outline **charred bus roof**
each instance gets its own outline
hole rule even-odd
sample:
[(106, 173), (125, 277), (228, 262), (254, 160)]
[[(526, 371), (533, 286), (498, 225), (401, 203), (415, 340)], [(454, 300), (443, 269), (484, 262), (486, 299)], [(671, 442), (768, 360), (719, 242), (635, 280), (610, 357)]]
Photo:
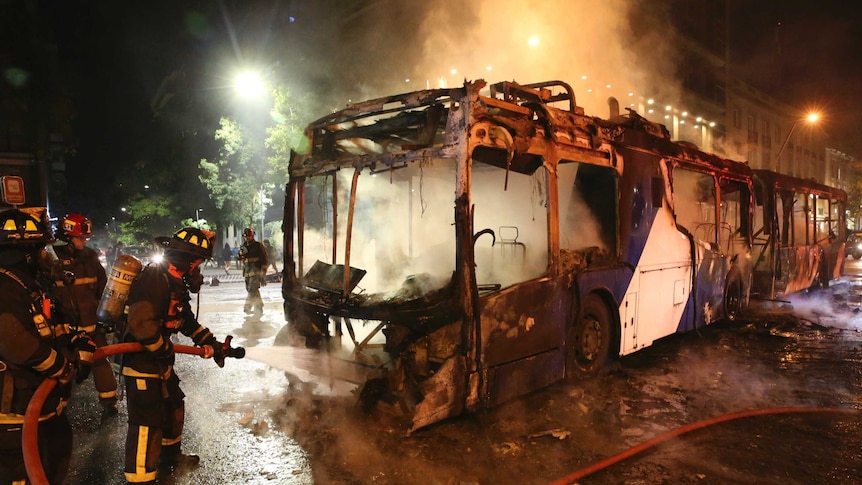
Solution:
[[(604, 119), (587, 116), (577, 104), (571, 87), (562, 80), (523, 85), (507, 81), (493, 84), (485, 91), (485, 81), (477, 80), (456, 88), (425, 90), (389, 96), (352, 104), (341, 110), (309, 123), (305, 133), (310, 144), (308, 151), (293, 158), (290, 169), (291, 176), (300, 177), (332, 172), (344, 168), (369, 168), (373, 171), (385, 171), (411, 161), (419, 161), (434, 157), (444, 158), (452, 156), (466, 126), (449, 126), (450, 115), (466, 103), (473, 103), (473, 127), (470, 134), (471, 154), (488, 163), (507, 164), (510, 170), (529, 174), (541, 165), (550, 152), (559, 158), (603, 165), (613, 165), (607, 144), (627, 147), (714, 168), (750, 173), (747, 163), (734, 161), (702, 151), (689, 142), (673, 142), (664, 125), (650, 121), (631, 110), (625, 115)], [(499, 126), (505, 127), (507, 134), (497, 130)], [(507, 153), (497, 162), (500, 151)]]

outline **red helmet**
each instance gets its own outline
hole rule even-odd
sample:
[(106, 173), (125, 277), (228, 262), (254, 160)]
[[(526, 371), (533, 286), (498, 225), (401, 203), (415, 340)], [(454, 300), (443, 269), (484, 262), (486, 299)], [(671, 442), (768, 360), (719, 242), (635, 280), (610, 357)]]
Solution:
[(75, 213), (68, 213), (63, 219), (60, 224), (59, 233), (60, 238), (67, 241), (72, 237), (77, 237), (88, 238), (92, 237), (92, 225), (90, 220), (81, 214)]
[(254, 228), (248, 227), (243, 230), (243, 236), (245, 237), (252, 236), (252, 238), (255, 234)]

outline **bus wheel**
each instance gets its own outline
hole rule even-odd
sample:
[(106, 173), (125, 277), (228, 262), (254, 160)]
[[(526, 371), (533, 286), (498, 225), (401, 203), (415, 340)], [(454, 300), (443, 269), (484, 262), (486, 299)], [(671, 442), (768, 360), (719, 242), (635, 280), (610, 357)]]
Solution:
[(588, 376), (597, 374), (607, 363), (609, 356), (611, 337), (611, 318), (607, 307), (601, 298), (593, 294), (585, 296), (580, 320), (573, 327), (570, 333), (567, 372), (567, 377)]
[(738, 274), (734, 273), (729, 276), (726, 285), (724, 299), (725, 315), (728, 320), (736, 320), (742, 313), (744, 300), (742, 280)]

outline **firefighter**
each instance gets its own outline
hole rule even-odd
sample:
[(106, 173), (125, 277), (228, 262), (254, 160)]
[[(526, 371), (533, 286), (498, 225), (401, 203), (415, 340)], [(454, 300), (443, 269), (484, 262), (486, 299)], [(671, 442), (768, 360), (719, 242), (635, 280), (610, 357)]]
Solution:
[(47, 245), (53, 238), (47, 223), (47, 212), (43, 207), (0, 211), (0, 304), (0, 408), (0, 484), (27, 483), (22, 446), (22, 428), (24, 415), (35, 391), (46, 379), (53, 378), (59, 381), (46, 398), (41, 410), (38, 425), (39, 452), (46, 477), (51, 484), (61, 484), (67, 473), (71, 456), (72, 430), (64, 410), (71, 391), (70, 381), (77, 372), (78, 378), (85, 378), (96, 346), (85, 334), (69, 334), (67, 325), (54, 325), (50, 313), (50, 301), (37, 279), (40, 261)]
[[(57, 236), (60, 241), (52, 246), (57, 259), (54, 265), (53, 278), (53, 286), (50, 290), (52, 297), (60, 302), (62, 310), (57, 316), (65, 323), (69, 323), (73, 329), (86, 332), (96, 343), (99, 348), (108, 344), (104, 327), (98, 325), (97, 310), (107, 279), (105, 270), (96, 251), (86, 246), (87, 241), (92, 235), (91, 221), (81, 214), (70, 213), (63, 218), (58, 226)], [(111, 365), (105, 357), (94, 362), (92, 369), (93, 380), (105, 413), (109, 415), (117, 415), (117, 382)]]
[(239, 255), (243, 265), (243, 275), (245, 279), (245, 284), (247, 292), (247, 297), (244, 306), (244, 312), (247, 314), (256, 313), (262, 316), (263, 310), (263, 302), (259, 291), (260, 287), (266, 285), (265, 277), (268, 266), (268, 256), (266, 250), (262, 244), (254, 239), (256, 234), (253, 229), (249, 227), (243, 230), (243, 235), (245, 240), (239, 251)]
[(190, 337), (197, 346), (209, 346), (215, 349), (214, 358), (219, 366), (223, 366), (225, 345), (219, 342), (208, 329), (199, 324), (190, 306), (190, 292), (197, 293), (203, 282), (199, 265), (212, 256), (213, 233), (196, 228), (188, 227), (180, 230), (170, 237), (159, 237), (154, 240), (164, 248), (163, 262), (148, 265), (132, 283), (128, 299), (128, 315), (124, 342), (140, 342), (144, 348), (144, 352), (124, 354), (122, 371), (127, 398), (129, 426), (125, 452), (125, 477), (128, 483), (155, 483), (157, 472), (170, 473), (177, 469), (197, 467), (199, 456), (182, 453), (181, 443), (184, 420), (184, 395), (179, 385), (180, 381), (173, 368), (175, 357), (171, 337), (178, 332)]

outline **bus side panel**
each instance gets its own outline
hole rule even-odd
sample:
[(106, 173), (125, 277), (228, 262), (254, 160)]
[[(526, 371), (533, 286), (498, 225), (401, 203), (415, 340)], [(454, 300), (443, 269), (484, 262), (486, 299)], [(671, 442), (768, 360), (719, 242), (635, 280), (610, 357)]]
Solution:
[(681, 322), (680, 332), (692, 330), (701, 325), (711, 323), (723, 317), (723, 305), (725, 289), (725, 284), (728, 272), (729, 264), (725, 257), (698, 243), (698, 268), (695, 291), (697, 304), (692, 303)]
[(572, 293), (569, 287), (563, 288), (563, 278), (543, 278), (514, 285), (501, 291), (480, 298), (480, 315), (482, 358), (482, 372), (486, 372), (485, 389), (481, 391), (487, 398), (486, 404), (495, 405), (551, 384), (563, 378), (565, 374), (565, 334), (572, 317)]
[(532, 356), (564, 345), (566, 330), (572, 319), (572, 306), (571, 291), (564, 287), (560, 278), (543, 278), (514, 285), (499, 292), (480, 297), (480, 313), (482, 348), (482, 360), (485, 367), (491, 367)]
[(490, 406), (495, 406), (516, 398), (534, 390), (549, 386), (565, 377), (565, 352), (563, 348), (558, 348), (521, 360), (489, 368), (487, 374), (488, 397), (486, 404)]
[[(681, 321), (691, 296), (689, 290), (691, 283), (691, 247), (689, 238), (677, 229), (672, 212), (664, 205), (654, 210), (651, 223), (642, 225), (649, 230), (645, 241), (641, 242), (638, 232), (634, 232), (628, 243), (627, 262), (635, 266), (635, 273), (625, 292), (625, 299), (616, 300), (623, 303), (619, 310), (621, 315), (634, 315), (634, 321), (625, 322), (624, 339), (621, 343), (621, 351), (623, 355), (647, 346), (657, 339), (677, 332), (684, 325)], [(625, 308), (626, 302), (638, 301), (636, 311)]]
[(822, 250), (819, 245), (802, 246), (781, 248), (780, 255), (782, 274), (787, 280), (783, 293), (785, 295), (808, 289), (812, 286), (820, 268), (820, 262)]

